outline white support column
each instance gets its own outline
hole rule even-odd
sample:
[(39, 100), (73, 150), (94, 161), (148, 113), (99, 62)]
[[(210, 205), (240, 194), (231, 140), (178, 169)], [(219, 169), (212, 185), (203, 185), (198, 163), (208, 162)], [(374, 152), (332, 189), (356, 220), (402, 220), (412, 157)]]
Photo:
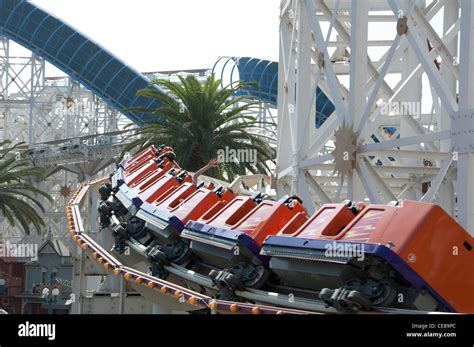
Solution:
[(291, 136), (289, 127), (290, 117), (289, 112), (291, 108), (294, 112), (294, 98), (289, 100), (291, 96), (294, 96), (294, 76), (295, 78), (294, 67), (295, 53), (293, 49), (294, 32), (297, 30), (293, 27), (296, 22), (296, 14), (293, 6), (290, 3), (290, 7), (285, 7), (280, 16), (280, 35), (279, 54), (278, 77), (278, 125), (277, 148), (277, 164), (276, 168), (277, 178), (276, 191), (278, 198), (287, 193), (283, 183), (284, 177), (287, 173), (281, 173), (281, 171), (288, 167), (291, 172), (292, 159), (291, 146), (288, 142)]
[[(460, 54), (459, 106), (460, 113), (474, 108), (474, 66), (472, 62), (474, 58), (474, 3), (470, 0), (460, 0), (461, 11)], [(457, 199), (458, 219), (460, 223), (469, 232), (474, 236), (474, 155), (472, 147), (469, 151), (464, 151), (459, 153), (457, 178)], [(474, 128), (474, 119), (469, 119), (465, 125), (472, 129)], [(460, 136), (471, 136), (469, 135), (457, 135)], [(471, 139), (470, 143), (474, 143)]]
[[(418, 108), (421, 114), (422, 86), (422, 79), (421, 74), (419, 76), (413, 77), (410, 83), (406, 87), (403, 93), (403, 97), (404, 101), (410, 102), (414, 109)], [(408, 79), (412, 71), (416, 68), (419, 63), (415, 54), (412, 49), (407, 49), (403, 54), (402, 71), (401, 78), (404, 80)], [(414, 130), (411, 123), (416, 122), (412, 117), (415, 116), (403, 110), (400, 116), (400, 136), (403, 137), (415, 136), (419, 133)], [(405, 191), (403, 198), (406, 199), (417, 200), (417, 198), (422, 196), (421, 189), (423, 185), (414, 183), (410, 189)], [(411, 166), (415, 166), (420, 165), (420, 158), (405, 159), (404, 164)], [(420, 150), (420, 144), (414, 144), (414, 145), (403, 147), (407, 150)], [(400, 175), (403, 178), (410, 178), (410, 173)]]
[(366, 106), (367, 88), (367, 51), (368, 29), (368, 3), (365, 1), (352, 0), (351, 25), (351, 38), (350, 81), (350, 99), (349, 103), (350, 111), (345, 120), (347, 125), (353, 125), (356, 129)]
[[(443, 107), (452, 112), (457, 110), (457, 105), (454, 98), (447, 92), (447, 88), (428, 53), (426, 38), (422, 38), (419, 33), (415, 23), (410, 16), (408, 19), (408, 24), (409, 28), (405, 35), (412, 49), (417, 57), (429, 79), (432, 87), (436, 92), (443, 103)], [(394, 13), (397, 14), (399, 10), (394, 0), (388, 0)]]
[(356, 163), (356, 167), (361, 174), (360, 179), (361, 183), (365, 189), (365, 191), (371, 203), (378, 204), (382, 204), (383, 202), (379, 194), (375, 188), (373, 184), (372, 185), (369, 179), (370, 175), (370, 173), (368, 170), (367, 165), (363, 159), (361, 160), (357, 160)]
[[(99, 231), (98, 228), (98, 211), (97, 209), (99, 197), (97, 193), (91, 191), (89, 192), (88, 201), (88, 211), (89, 209), (88, 216), (89, 228), (89, 232), (93, 232), (97, 233)], [(86, 177), (87, 182), (92, 180), (94, 176), (86, 176)]]
[(328, 52), (326, 43), (322, 33), (319, 21), (317, 20), (316, 11), (313, 0), (304, 0), (305, 9), (304, 11), (308, 18), (310, 27), (314, 35), (317, 47), (324, 56), (324, 67), (325, 75), (331, 94), (332, 101), (335, 106), (337, 116), (343, 119), (346, 117), (347, 110), (346, 109), (345, 103), (341, 94), (340, 83), (335, 75), (331, 60)]
[[(439, 189), (439, 199), (435, 200), (435, 202), (439, 203), (447, 213), (454, 215), (455, 211), (454, 187), (453, 182), (453, 175), (451, 171), (448, 171)], [(446, 1), (444, 7), (443, 30), (444, 36), (446, 36), (451, 27), (456, 23), (459, 17), (459, 5), (458, 1)], [(446, 64), (441, 64), (440, 73), (449, 89), (450, 92), (455, 98), (456, 94), (457, 80), (445, 65)], [(451, 115), (443, 109), (440, 110), (439, 125), (439, 130), (449, 130), (451, 127)], [(458, 52), (457, 44), (458, 40), (456, 35), (454, 40), (446, 44), (447, 49), (457, 58)], [(450, 141), (440, 141), (440, 149), (442, 152), (446, 152), (450, 151)], [(457, 60), (452, 62), (457, 65)]]
[(305, 142), (307, 148), (309, 145), (309, 136), (305, 136), (307, 130), (310, 125), (309, 119), (314, 119), (315, 112), (313, 107), (315, 98), (315, 92), (313, 92), (313, 82), (314, 78), (311, 66), (311, 56), (312, 38), (306, 13), (302, 1), (298, 9), (298, 18), (296, 68), (297, 73), (296, 78), (296, 100), (294, 113), (289, 112), (292, 153), (292, 194), (296, 194), (300, 196), (305, 204), (305, 206), (311, 214), (313, 208), (313, 204), (304, 175), (299, 166), (302, 155), (301, 150)]
[(30, 105), (29, 113), (28, 126), (28, 145), (31, 149), (33, 147), (35, 139), (34, 138), (34, 130), (33, 132), (34, 127), (35, 115), (34, 111), (35, 103), (35, 97), (33, 93), (34, 87), (34, 81), (35, 77), (34, 70), (34, 58), (33, 53), (30, 59), (31, 63), (30, 69), (31, 73), (30, 78), (30, 101), (29, 99)]
[(324, 191), (313, 177), (306, 170), (305, 174), (305, 178), (307, 183), (313, 190), (318, 196), (322, 204), (329, 203), (333, 202), (332, 201)]
[[(358, 127), (367, 104), (367, 52), (368, 30), (368, 2), (362, 1), (352, 0), (351, 25), (351, 41), (350, 80), (350, 88), (349, 111), (345, 122), (348, 126), (352, 126), (355, 131)], [(363, 190), (363, 186), (358, 174), (355, 170), (348, 178), (348, 199), (359, 201), (363, 199), (365, 195)]]
[(420, 200), (420, 201), (427, 202), (432, 202), (435, 196), (439, 189), (444, 178), (450, 167), (452, 160), (452, 155), (445, 160), (440, 168), (440, 169), (430, 188), (426, 193)]
[(123, 276), (119, 276), (119, 297), (118, 310), (118, 314), (124, 314), (125, 312), (124, 308), (125, 306), (126, 290), (125, 281)]

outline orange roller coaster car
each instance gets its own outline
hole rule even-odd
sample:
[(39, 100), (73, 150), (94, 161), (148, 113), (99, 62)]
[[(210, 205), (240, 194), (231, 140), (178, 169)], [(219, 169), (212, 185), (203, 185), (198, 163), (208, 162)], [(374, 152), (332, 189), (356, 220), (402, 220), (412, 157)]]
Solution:
[[(369, 205), (363, 210), (344, 228), (336, 233), (337, 228), (328, 233), (321, 230), (311, 231), (311, 223), (307, 223), (292, 237), (277, 236), (268, 238), (264, 244), (262, 254), (271, 256), (270, 267), (289, 285), (321, 290), (321, 298), (329, 304), (339, 309), (350, 311), (356, 306), (376, 305), (431, 310), (465, 312), (474, 313), (474, 267), (473, 238), (451, 217), (438, 205), (412, 201), (403, 201), (401, 206)], [(365, 287), (366, 282), (380, 289), (380, 294), (373, 303)], [(315, 216), (321, 215), (327, 209), (325, 204)], [(402, 294), (405, 301), (397, 302), (397, 294)], [(351, 292), (354, 297), (347, 297)]]
[(396, 204), (356, 206), (352, 203), (326, 204), (309, 217), (298, 196), (286, 197), (276, 202), (260, 192), (250, 196), (237, 196), (229, 189), (192, 184), (190, 176), (175, 163), (172, 149), (162, 146), (157, 149), (153, 147), (121, 162), (111, 178), (111, 183), (100, 187), (101, 200), (99, 207), (101, 226), (110, 226), (115, 239), (114, 249), (120, 252), (128, 241), (138, 242), (144, 248), (140, 252), (148, 258), (152, 274), (164, 278), (168, 275), (168, 265), (181, 266), (200, 276), (199, 281), (210, 285), (217, 298), (232, 301), (241, 300), (240, 293), (246, 288), (291, 293), (306, 300), (314, 300), (332, 307), (339, 311), (352, 313), (381, 307), (408, 310), (474, 313), (474, 271), (473, 238), (451, 217), (437, 205), (412, 201), (402, 201)]

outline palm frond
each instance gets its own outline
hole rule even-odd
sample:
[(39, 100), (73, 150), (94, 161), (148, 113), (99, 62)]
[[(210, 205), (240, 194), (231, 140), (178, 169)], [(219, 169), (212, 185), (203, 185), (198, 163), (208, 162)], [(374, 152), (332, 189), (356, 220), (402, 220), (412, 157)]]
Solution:
[[(32, 167), (27, 158), (30, 152), (28, 151), (15, 151), (24, 143), (18, 143), (4, 150), (0, 158), (0, 211), (11, 226), (15, 226), (16, 222), (18, 222), (26, 234), (30, 234), (30, 226), (33, 226), (39, 234), (44, 224), (43, 218), (39, 215), (45, 210), (43, 204), (37, 197), (41, 197), (52, 203), (52, 197), (46, 192), (34, 186), (34, 182), (44, 178), (44, 169), (37, 167)], [(12, 143), (9, 141), (1, 141), (0, 146)]]
[(258, 163), (221, 163), (218, 169), (208, 173), (219, 178), (231, 179), (247, 172), (270, 174), (269, 162), (274, 161), (275, 151), (269, 144), (267, 140), (252, 132), (256, 127), (266, 127), (270, 129), (275, 127), (274, 123), (259, 122), (252, 116), (247, 113), (258, 106), (259, 101), (247, 95), (234, 96), (259, 86), (255, 83), (248, 83), (240, 81), (234, 82), (221, 89), (221, 81), (211, 74), (202, 84), (195, 76), (180, 77), (178, 82), (163, 79), (153, 80), (150, 84), (160, 88), (153, 88), (149, 87), (138, 91), (138, 95), (157, 100), (162, 105), (158, 108), (152, 109), (136, 107), (127, 111), (144, 112), (156, 116), (156, 121), (146, 123), (143, 128), (137, 129), (126, 137), (127, 143), (122, 153), (121, 158), (125, 152), (138, 151), (149, 145), (165, 143), (173, 147), (179, 164), (191, 171), (195, 171), (206, 164), (208, 160), (216, 156), (218, 150), (227, 147), (236, 149), (255, 150), (257, 154)]

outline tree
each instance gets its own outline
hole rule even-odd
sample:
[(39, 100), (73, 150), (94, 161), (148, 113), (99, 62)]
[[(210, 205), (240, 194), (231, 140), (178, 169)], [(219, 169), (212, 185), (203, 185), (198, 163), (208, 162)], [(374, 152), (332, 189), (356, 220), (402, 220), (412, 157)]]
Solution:
[(135, 137), (125, 148), (123, 153), (133, 150), (140, 150), (152, 144), (157, 145), (164, 143), (174, 148), (179, 165), (190, 171), (196, 171), (224, 151), (235, 153), (245, 153), (250, 157), (255, 157), (256, 161), (244, 160), (236, 161), (229, 160), (220, 162), (218, 168), (212, 169), (207, 173), (214, 177), (231, 180), (237, 175), (242, 175), (248, 172), (270, 174), (269, 162), (274, 162), (275, 156), (275, 150), (269, 145), (268, 140), (252, 131), (258, 127), (265, 126), (269, 128), (274, 127), (274, 123), (262, 122), (244, 112), (255, 108), (260, 103), (246, 95), (235, 96), (245, 88), (256, 88), (254, 83), (235, 82), (220, 90), (221, 81), (216, 79), (212, 74), (201, 84), (196, 77), (191, 75), (186, 78), (179, 76), (179, 82), (160, 79), (152, 81), (150, 84), (161, 88), (151, 87), (139, 90), (136, 94), (158, 100), (162, 106), (157, 109), (149, 109), (140, 107), (129, 110), (140, 112), (145, 112), (156, 116), (156, 120), (147, 122), (144, 127), (137, 130), (130, 137)]
[[(33, 167), (24, 157), (29, 153), (24, 151), (23, 155), (13, 153), (22, 143), (16, 145), (4, 150), (0, 157), (0, 211), (13, 228), (18, 221), (28, 236), (30, 233), (30, 225), (33, 225), (36, 230), (40, 233), (44, 223), (43, 219), (34, 207), (37, 207), (42, 213), (45, 209), (36, 197), (43, 196), (51, 203), (52, 199), (49, 194), (37, 188), (33, 184), (33, 180), (39, 180), (43, 178), (44, 170), (38, 167)], [(4, 140), (0, 145), (2, 146), (12, 143), (8, 140)]]

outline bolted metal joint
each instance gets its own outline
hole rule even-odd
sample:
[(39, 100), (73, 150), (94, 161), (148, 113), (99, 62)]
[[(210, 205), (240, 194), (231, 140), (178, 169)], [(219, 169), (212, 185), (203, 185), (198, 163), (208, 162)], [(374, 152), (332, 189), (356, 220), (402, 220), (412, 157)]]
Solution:
[(402, 36), (402, 35), (406, 34), (408, 29), (407, 18), (406, 16), (402, 16), (404, 17), (399, 17), (397, 21), (397, 31), (398, 35)]

